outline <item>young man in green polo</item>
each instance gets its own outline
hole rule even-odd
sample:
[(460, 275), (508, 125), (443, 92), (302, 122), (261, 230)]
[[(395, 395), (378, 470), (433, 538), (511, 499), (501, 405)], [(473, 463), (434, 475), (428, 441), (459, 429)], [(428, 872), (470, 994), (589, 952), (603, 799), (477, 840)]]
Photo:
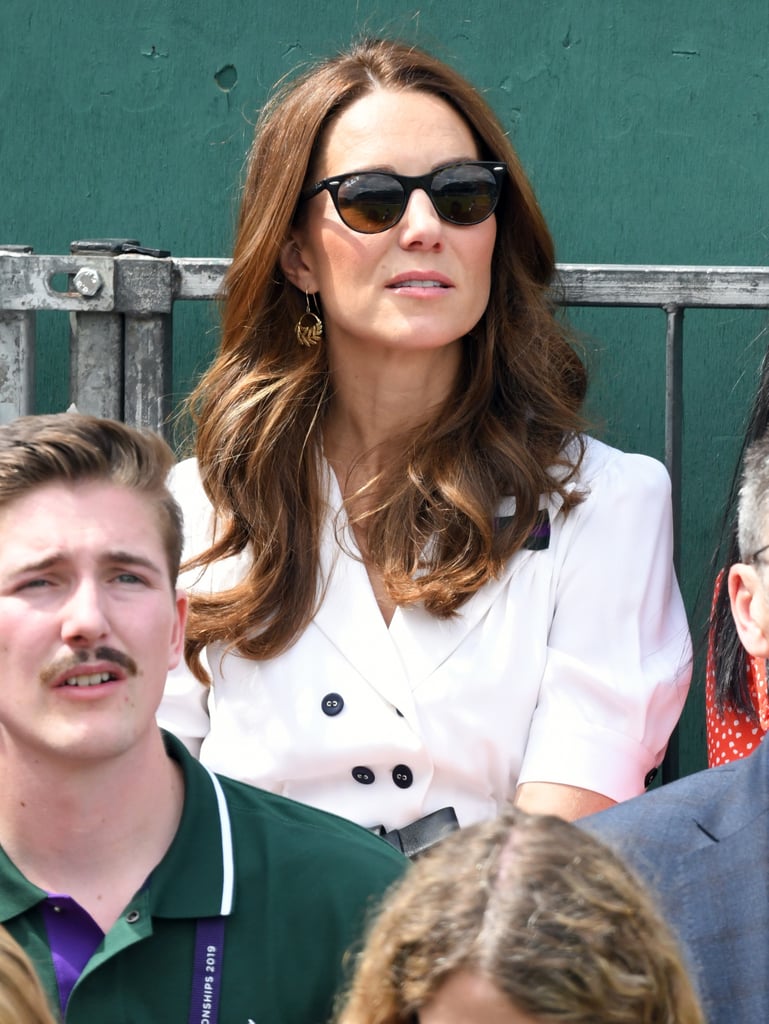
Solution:
[(184, 1024), (323, 1024), (342, 978), (344, 953), (360, 934), (366, 916), (406, 863), (390, 846), (355, 825), (211, 773), (154, 723), (167, 671), (181, 658), (187, 598), (175, 585), (181, 551), (181, 514), (164, 486), (173, 456), (161, 439), (109, 421), (73, 414), (22, 418), (0, 429), (0, 805), (0, 918), (33, 959), (54, 1008), (68, 1024)]

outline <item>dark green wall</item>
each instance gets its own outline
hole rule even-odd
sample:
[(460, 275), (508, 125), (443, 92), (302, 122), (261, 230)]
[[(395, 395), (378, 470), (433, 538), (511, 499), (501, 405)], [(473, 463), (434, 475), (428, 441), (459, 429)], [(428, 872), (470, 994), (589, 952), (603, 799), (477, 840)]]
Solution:
[[(322, 4), (290, 0), (260, 3), (239, 0), (0, 0), (0, 243), (28, 243), (39, 252), (65, 252), (76, 237), (126, 236), (186, 256), (228, 256), (241, 169), (256, 111), (274, 81), (306, 60), (332, 52), (360, 30), (403, 35), (452, 61), (482, 88), (511, 133), (554, 232), (560, 261), (744, 265), (769, 264), (769, 7), (766, 0), (627, 0), (428, 0)], [(682, 583), (695, 627), (700, 623), (709, 586), (707, 565), (756, 368), (768, 338), (760, 336), (766, 314), (718, 312), (687, 313)], [(601, 434), (621, 446), (661, 456), (664, 317), (659, 311), (580, 311), (573, 319), (588, 334), (594, 377), (590, 403)], [(217, 335), (212, 311), (196, 307), (176, 314), (175, 383), (180, 395), (209, 355)], [(40, 317), (39, 407), (59, 409), (66, 398), (67, 335), (65, 318)], [(702, 764), (700, 678), (681, 733), (686, 770)]]

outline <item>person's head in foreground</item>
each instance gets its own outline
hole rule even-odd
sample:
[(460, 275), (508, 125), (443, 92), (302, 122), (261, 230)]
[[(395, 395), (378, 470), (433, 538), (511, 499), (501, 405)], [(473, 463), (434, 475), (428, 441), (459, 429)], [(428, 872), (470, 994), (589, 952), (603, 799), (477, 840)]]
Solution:
[(38, 978), (27, 955), (5, 929), (0, 926), (0, 1024), (54, 1024), (54, 1020), (48, 1008), (47, 1002)]
[(705, 1024), (672, 936), (641, 885), (603, 844), (575, 826), (552, 816), (531, 816), (513, 808), (497, 820), (472, 826), (441, 842), (421, 858), (392, 893), (370, 931), (337, 1024), (597, 1024)]

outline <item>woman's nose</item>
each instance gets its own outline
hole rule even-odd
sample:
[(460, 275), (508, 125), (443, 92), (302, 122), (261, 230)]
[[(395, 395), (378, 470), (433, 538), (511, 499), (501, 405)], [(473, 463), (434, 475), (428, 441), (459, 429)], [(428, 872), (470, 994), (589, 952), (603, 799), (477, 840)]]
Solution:
[(443, 223), (426, 191), (422, 189), (415, 189), (410, 195), (403, 215), (399, 224), (401, 244), (405, 247), (411, 247), (415, 245), (428, 248), (433, 248), (440, 245), (443, 235)]

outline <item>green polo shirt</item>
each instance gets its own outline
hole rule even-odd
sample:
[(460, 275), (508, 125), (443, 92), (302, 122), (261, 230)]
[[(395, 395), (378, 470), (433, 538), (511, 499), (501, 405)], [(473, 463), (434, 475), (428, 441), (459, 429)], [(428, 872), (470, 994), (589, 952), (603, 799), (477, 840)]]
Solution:
[[(190, 1016), (192, 984), (210, 977), (211, 965), (193, 969), (198, 919), (225, 918), (221, 959), (214, 969), (221, 980), (218, 1024), (325, 1024), (343, 976), (344, 953), (360, 936), (363, 924), (387, 887), (402, 873), (408, 862), (385, 842), (348, 821), (225, 778), (212, 776), (175, 738), (165, 734), (167, 751), (184, 769), (185, 799), (180, 826), (169, 850), (86, 965), (69, 998), (66, 1024), (184, 1024), (211, 1020), (205, 1003)], [(47, 894), (28, 882), (0, 848), (0, 919), (31, 956), (56, 1012), (58, 1008), (57, 984), (39, 905)]]

